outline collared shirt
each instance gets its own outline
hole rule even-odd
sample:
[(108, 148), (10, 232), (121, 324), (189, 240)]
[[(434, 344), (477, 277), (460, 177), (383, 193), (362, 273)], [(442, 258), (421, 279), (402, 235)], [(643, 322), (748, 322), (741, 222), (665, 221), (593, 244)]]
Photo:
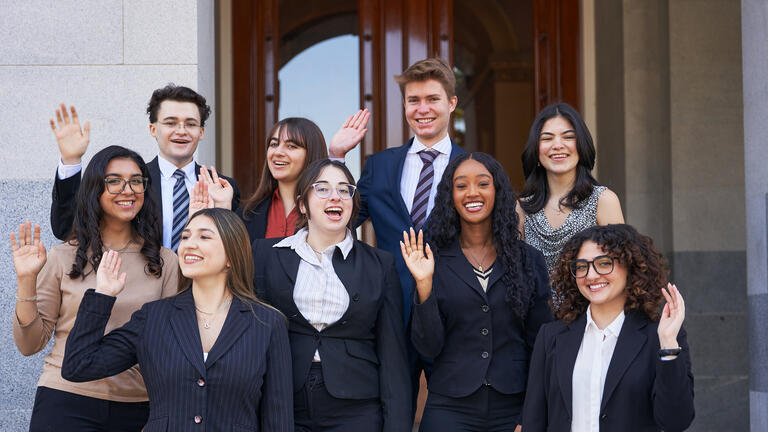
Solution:
[(572, 378), (572, 408), (573, 416), (571, 432), (599, 432), (599, 419), (601, 402), (608, 368), (623, 324), (625, 320), (625, 315), (623, 311), (605, 329), (600, 330), (591, 317), (591, 305), (586, 310), (587, 321), (584, 335), (574, 366)]
[[(163, 247), (172, 248), (173, 215), (174, 211), (173, 206), (173, 191), (176, 181), (173, 175), (178, 168), (170, 162), (164, 159), (162, 156), (158, 155), (158, 163), (161, 174), (161, 186), (163, 237)], [(191, 199), (191, 191), (197, 179), (194, 160), (181, 168), (185, 175), (185, 184)]]
[(279, 189), (275, 189), (271, 201), (267, 218), (267, 225), (265, 234), (265, 238), (276, 238), (290, 236), (294, 234), (298, 216), (297, 205), (292, 209), (286, 217), (285, 212), (285, 208), (279, 193)]
[(80, 163), (69, 165), (65, 165), (61, 159), (59, 159), (58, 167), (57, 171), (58, 179), (60, 180), (64, 180), (77, 174), (82, 170), (82, 163)]
[[(345, 260), (354, 245), (351, 231), (347, 230), (344, 240), (325, 249), (321, 254), (320, 258), (306, 241), (308, 233), (307, 228), (303, 228), (295, 234), (277, 243), (272, 247), (289, 247), (295, 251), (301, 259), (294, 287), (293, 295), (294, 301), (303, 317), (314, 327), (320, 331), (339, 320), (346, 311), (349, 305), (349, 294), (333, 268), (332, 257), (337, 247)], [(313, 357), (315, 361), (321, 360), (317, 349)]]
[[(422, 159), (417, 152), (428, 148), (424, 145), (415, 136), (413, 142), (406, 156), (401, 177), (400, 192), (409, 213), (411, 212), (415, 193), (423, 165)], [(430, 214), (434, 206), (434, 200), (436, 195), (437, 187), (450, 160), (450, 155), (452, 147), (450, 137), (446, 134), (444, 138), (430, 148), (439, 152), (433, 163), (434, 175), (427, 206), (427, 215)]]

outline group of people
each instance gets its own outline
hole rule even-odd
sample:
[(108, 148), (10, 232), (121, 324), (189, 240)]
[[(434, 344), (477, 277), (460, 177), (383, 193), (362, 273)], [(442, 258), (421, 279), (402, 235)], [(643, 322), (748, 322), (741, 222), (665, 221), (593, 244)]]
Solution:
[[(357, 182), (344, 163), (344, 157), (365, 135), (370, 114), (364, 109), (349, 117), (327, 146), (318, 127), (306, 118), (287, 118), (277, 123), (266, 138), (266, 158), (256, 192), (242, 203), (236, 181), (193, 161), (210, 112), (204, 98), (189, 88), (169, 85), (154, 92), (147, 108), (150, 132), (158, 144), (158, 156), (147, 164), (132, 150), (112, 145), (96, 153), (83, 170), (81, 162), (89, 143), (90, 125), (81, 126), (76, 110), (62, 105), (50, 123), (62, 154), (54, 182), (51, 224), (54, 234), (65, 242), (45, 251), (38, 227), (26, 222), (10, 237), (18, 283), (13, 323), (14, 341), (25, 356), (42, 350), (53, 334), (54, 344), (45, 361), (33, 408), (30, 430), (158, 431), (163, 430), (368, 431), (406, 432), (412, 430), (420, 373), (425, 371), (429, 392), (420, 426), (421, 431), (679, 431), (693, 421), (693, 379), (683, 323), (686, 308), (678, 289), (668, 282), (664, 259), (649, 239), (624, 222), (617, 196), (592, 177), (596, 148), (580, 115), (564, 102), (546, 107), (534, 120), (522, 158), (526, 186), (516, 194), (501, 164), (488, 154), (464, 151), (449, 138), (449, 122), (457, 103), (453, 70), (441, 58), (417, 61), (396, 78), (402, 92), (405, 117), (414, 135), (406, 144), (368, 156)], [(356, 240), (355, 229), (370, 219), (378, 247)]]

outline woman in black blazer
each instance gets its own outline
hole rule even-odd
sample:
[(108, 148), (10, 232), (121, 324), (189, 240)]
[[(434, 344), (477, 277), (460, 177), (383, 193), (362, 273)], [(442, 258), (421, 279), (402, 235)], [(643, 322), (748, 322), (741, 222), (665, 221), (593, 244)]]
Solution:
[(537, 338), (531, 364), (523, 417), (524, 431), (590, 431), (598, 428), (602, 431), (682, 431), (689, 427), (694, 417), (693, 384), (688, 346), (682, 325), (685, 313), (684, 302), (677, 288), (668, 282), (663, 257), (653, 246), (651, 239), (627, 225), (608, 225), (589, 228), (571, 238), (563, 248), (553, 275), (553, 288), (560, 302), (556, 315), (559, 320), (542, 327)]
[(292, 359), (296, 431), (375, 431), (404, 432), (412, 428), (410, 387), (402, 315), (402, 296), (393, 256), (354, 239), (350, 230), (360, 205), (352, 175), (343, 163), (325, 159), (309, 165), (299, 181), (297, 203), (301, 216), (297, 233), (282, 240), (265, 239), (253, 242), (256, 270), (255, 289), (259, 296), (282, 311), (288, 317)]
[(416, 281), (417, 295), (414, 306), (411, 337), (414, 347), (424, 357), (434, 359), (434, 369), (428, 381), (429, 393), (421, 424), (421, 431), (510, 431), (519, 426), (531, 350), (539, 327), (552, 319), (547, 304), (549, 293), (546, 268), (542, 254), (521, 241), (517, 228), (514, 193), (501, 165), (489, 155), (482, 153), (468, 153), (451, 160), (440, 183), (429, 223), (429, 244), (423, 249), (423, 234), (405, 233), (401, 246), (404, 259)]
[(204, 209), (191, 216), (184, 230), (178, 251), (181, 271), (179, 294), (174, 297), (145, 304), (124, 326), (103, 335), (115, 297), (125, 286), (126, 274), (120, 274), (121, 259), (116, 251), (106, 253), (98, 269), (96, 288), (87, 291), (80, 305), (76, 322), (68, 338), (61, 375), (71, 381), (87, 381), (114, 375), (138, 363), (149, 393), (150, 413), (144, 431), (191, 430), (198, 424), (209, 425), (210, 430), (293, 431), (292, 391), (290, 385), (290, 354), (285, 317), (276, 310), (260, 302), (251, 291), (253, 268), (246, 230), (241, 221), (230, 211), (221, 209)]

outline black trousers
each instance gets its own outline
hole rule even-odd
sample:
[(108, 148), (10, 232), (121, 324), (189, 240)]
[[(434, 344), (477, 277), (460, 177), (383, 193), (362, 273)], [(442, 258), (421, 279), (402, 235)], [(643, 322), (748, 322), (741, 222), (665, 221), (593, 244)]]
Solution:
[(515, 427), (521, 422), (521, 415), (524, 397), (524, 393), (508, 395), (499, 392), (491, 386), (483, 385), (477, 391), (467, 397), (455, 398), (438, 394), (433, 392), (429, 393), (420, 426), (420, 432), (439, 432), (514, 431)]
[(149, 415), (149, 402), (141, 402), (131, 403), (111, 401), (89, 397), (41, 386), (37, 388), (30, 424), (30, 432), (60, 432), (69, 431), (96, 432), (119, 431), (129, 432), (140, 431), (146, 423)]
[(369, 399), (341, 399), (333, 397), (327, 390), (325, 386), (320, 362), (314, 362), (311, 367), (308, 378), (303, 388), (294, 394), (294, 414), (295, 432), (352, 432), (367, 431), (374, 432), (381, 431), (383, 426), (382, 410), (379, 398)]

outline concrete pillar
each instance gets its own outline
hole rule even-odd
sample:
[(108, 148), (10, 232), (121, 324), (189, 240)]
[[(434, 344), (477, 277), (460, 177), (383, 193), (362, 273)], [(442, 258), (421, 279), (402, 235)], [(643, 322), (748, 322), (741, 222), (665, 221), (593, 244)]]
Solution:
[(768, 3), (762, 0), (741, 0), (741, 28), (742, 48), (744, 149), (746, 198), (747, 276), (749, 320), (749, 367), (750, 375), (749, 394), (750, 428), (754, 432), (768, 430), (768, 244), (767, 240), (768, 210), (768, 146), (765, 139), (765, 128), (768, 121), (768, 49)]

